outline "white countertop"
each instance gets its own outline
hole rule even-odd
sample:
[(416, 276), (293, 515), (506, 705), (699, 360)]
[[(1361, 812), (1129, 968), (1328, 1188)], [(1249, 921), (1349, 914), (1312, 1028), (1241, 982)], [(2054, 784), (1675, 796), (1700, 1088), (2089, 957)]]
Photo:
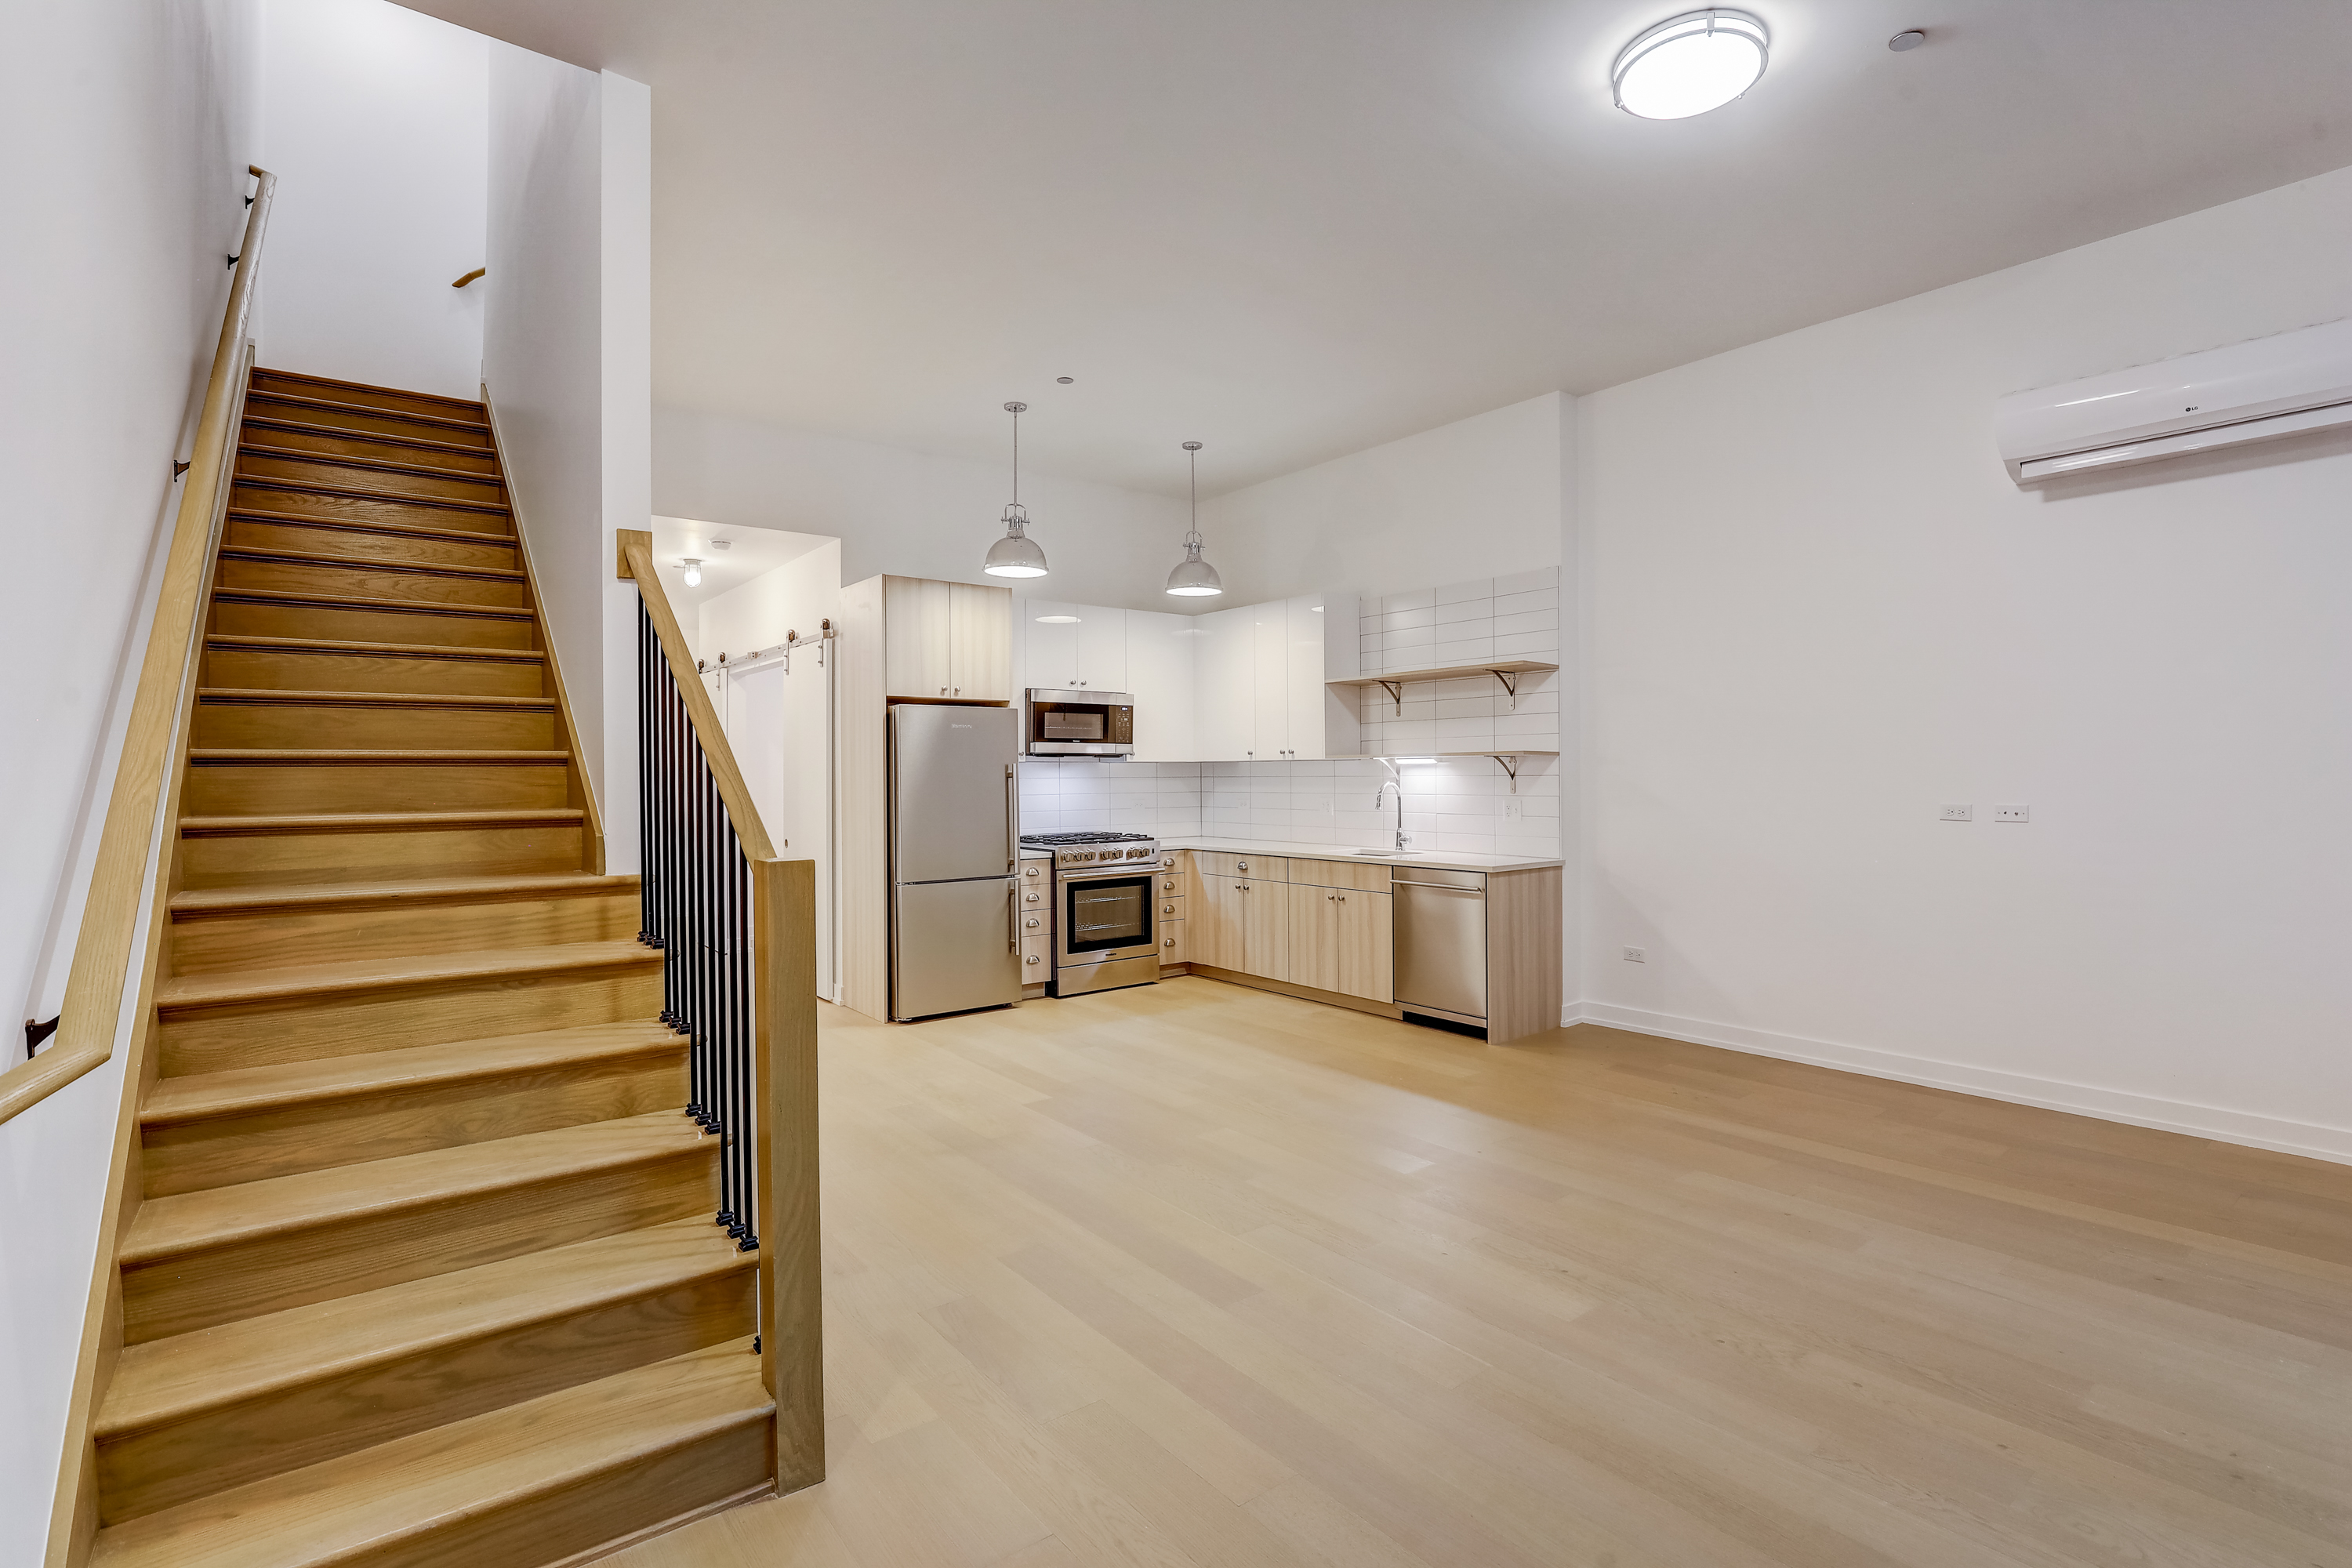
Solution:
[(1444, 851), (1408, 854), (1401, 858), (1356, 854), (1349, 846), (1201, 837), (1163, 837), (1160, 842), (1162, 850), (1192, 850), (1385, 864), (1400, 868), (1416, 866), (1439, 868), (1496, 872), (1559, 867), (1565, 862), (1559, 858), (1530, 858)]

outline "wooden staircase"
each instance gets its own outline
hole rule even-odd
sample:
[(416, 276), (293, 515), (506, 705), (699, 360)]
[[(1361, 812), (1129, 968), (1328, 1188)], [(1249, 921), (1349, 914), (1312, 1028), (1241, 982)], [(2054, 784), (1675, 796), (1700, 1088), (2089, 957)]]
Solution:
[(205, 640), (132, 1190), (119, 1251), (119, 1345), (93, 1420), (98, 1525), (89, 1561), (114, 1568), (377, 1568), (425, 1563), (500, 1568), (575, 1562), (773, 1484), (776, 1414), (752, 1349), (757, 1263), (716, 1226), (718, 1142), (688, 1116), (687, 1042), (663, 1024), (662, 954), (639, 943), (636, 879), (609, 877), (482, 405), (259, 370), (252, 374)]

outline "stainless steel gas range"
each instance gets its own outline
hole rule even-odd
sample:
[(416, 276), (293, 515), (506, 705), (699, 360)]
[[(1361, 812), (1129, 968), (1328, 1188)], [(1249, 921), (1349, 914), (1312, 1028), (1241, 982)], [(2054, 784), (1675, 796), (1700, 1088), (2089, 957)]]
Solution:
[(1107, 832), (1076, 832), (1022, 836), (1023, 848), (1050, 851), (1053, 858), (1054, 964), (1048, 994), (1064, 996), (1157, 982), (1160, 964), (1154, 880), (1163, 867), (1158, 842), (1150, 835)]

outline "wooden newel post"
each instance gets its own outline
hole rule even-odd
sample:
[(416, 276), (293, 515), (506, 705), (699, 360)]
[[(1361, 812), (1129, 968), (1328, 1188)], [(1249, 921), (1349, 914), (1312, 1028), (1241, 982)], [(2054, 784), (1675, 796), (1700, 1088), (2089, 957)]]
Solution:
[(755, 1016), (758, 1021), (756, 1094), (763, 1130), (756, 1151), (761, 1237), (760, 1255), (763, 1379), (776, 1405), (776, 1471), (779, 1494), (793, 1492), (824, 1479), (817, 1122), (814, 861), (766, 859), (754, 862)]

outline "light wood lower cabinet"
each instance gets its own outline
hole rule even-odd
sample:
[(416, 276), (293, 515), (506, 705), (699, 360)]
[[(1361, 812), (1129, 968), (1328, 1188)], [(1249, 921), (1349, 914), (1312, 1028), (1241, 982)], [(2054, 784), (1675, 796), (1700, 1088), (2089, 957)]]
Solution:
[(1288, 888), (1288, 973), (1265, 976), (1321, 990), (1386, 1003), (1392, 1000), (1393, 906), (1391, 894), (1296, 884)]
[(1241, 879), (1212, 876), (1205, 869), (1199, 879), (1200, 896), (1188, 901), (1191, 907), (1189, 942), (1192, 951), (1191, 962), (1232, 970), (1247, 969), (1248, 884)]
[(1160, 958), (1163, 965), (1187, 964), (1192, 961), (1186, 938), (1188, 921), (1181, 920), (1167, 921), (1160, 929), (1161, 949)]
[(1239, 884), (1244, 915), (1244, 962), (1236, 966), (1245, 973), (1288, 981), (1293, 910), (1298, 889), (1284, 883), (1244, 881)]

